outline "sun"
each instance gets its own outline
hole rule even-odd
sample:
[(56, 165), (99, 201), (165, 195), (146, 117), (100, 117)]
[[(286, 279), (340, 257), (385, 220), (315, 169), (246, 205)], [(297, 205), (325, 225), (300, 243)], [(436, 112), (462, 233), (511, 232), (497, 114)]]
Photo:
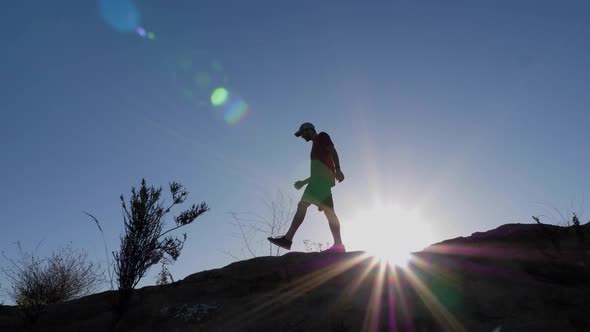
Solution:
[(351, 249), (365, 251), (379, 259), (394, 265), (402, 266), (406, 265), (412, 252), (421, 250), (433, 243), (435, 239), (431, 227), (416, 208), (410, 209), (404, 208), (398, 204), (393, 203), (387, 204), (377, 203), (372, 207), (359, 209), (349, 223), (347, 234), (347, 241)]

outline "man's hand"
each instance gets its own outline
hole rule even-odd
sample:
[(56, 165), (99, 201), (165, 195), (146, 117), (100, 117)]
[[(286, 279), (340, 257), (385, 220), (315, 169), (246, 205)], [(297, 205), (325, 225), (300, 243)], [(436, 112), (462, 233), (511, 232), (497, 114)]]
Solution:
[(300, 189), (308, 182), (305, 181), (296, 181), (294, 185), (295, 189), (299, 190)]
[(335, 176), (338, 181), (341, 182), (345, 179), (344, 175), (340, 169), (336, 169), (336, 173)]

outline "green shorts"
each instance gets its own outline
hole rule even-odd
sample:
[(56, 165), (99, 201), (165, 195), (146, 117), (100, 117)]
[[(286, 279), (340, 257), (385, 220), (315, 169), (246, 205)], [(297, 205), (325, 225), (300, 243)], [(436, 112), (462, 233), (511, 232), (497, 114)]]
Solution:
[(333, 202), (331, 190), (332, 184), (327, 181), (311, 181), (307, 186), (303, 194), (301, 201), (313, 204), (319, 207), (325, 207), (332, 208), (334, 207)]

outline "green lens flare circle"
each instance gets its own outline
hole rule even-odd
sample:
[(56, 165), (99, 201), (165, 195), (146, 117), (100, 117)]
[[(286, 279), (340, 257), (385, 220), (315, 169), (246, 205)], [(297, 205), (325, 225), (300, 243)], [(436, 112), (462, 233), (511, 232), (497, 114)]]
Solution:
[(220, 106), (224, 105), (227, 101), (229, 96), (229, 93), (225, 88), (221, 87), (220, 88), (216, 88), (212, 93), (210, 98), (212, 105), (216, 106)]

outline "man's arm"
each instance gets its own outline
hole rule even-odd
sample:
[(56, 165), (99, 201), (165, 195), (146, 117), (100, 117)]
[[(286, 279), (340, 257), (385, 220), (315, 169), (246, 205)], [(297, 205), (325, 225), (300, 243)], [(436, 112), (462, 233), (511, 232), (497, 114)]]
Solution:
[(297, 190), (301, 189), (301, 188), (309, 183), (311, 179), (311, 177), (306, 178), (308, 179), (302, 180), (295, 182), (294, 186)]
[(331, 156), (334, 162), (335, 166), (336, 169), (340, 169), (340, 163), (338, 155), (334, 145), (330, 145), (332, 146), (327, 147), (327, 149)]
[(344, 181), (344, 176), (341, 170), (340, 165), (338, 154), (334, 146), (335, 145), (330, 145), (327, 149), (333, 159), (336, 171), (336, 179), (340, 182)]

